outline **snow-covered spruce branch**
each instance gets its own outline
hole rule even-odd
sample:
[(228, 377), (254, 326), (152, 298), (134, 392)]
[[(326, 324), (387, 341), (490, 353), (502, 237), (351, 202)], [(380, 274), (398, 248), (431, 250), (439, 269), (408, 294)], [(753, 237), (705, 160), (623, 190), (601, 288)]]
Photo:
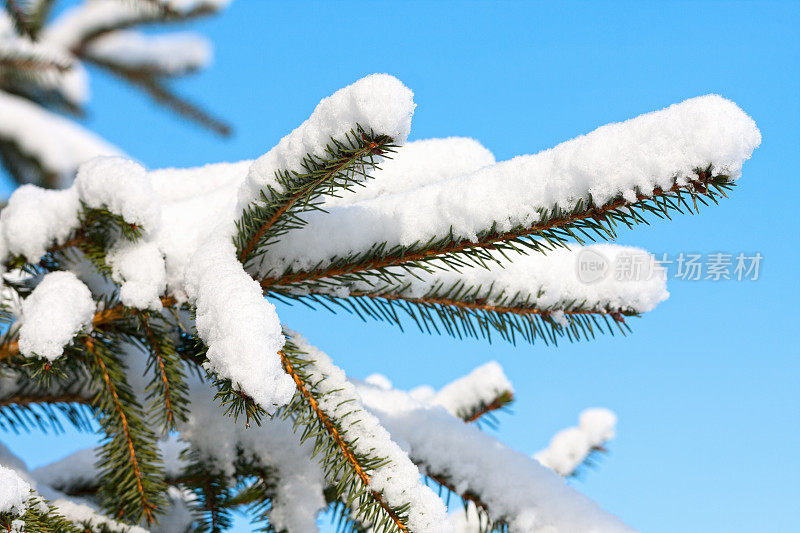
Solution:
[[(357, 390), (365, 406), (376, 416), (424, 473), (469, 501), (473, 501), (487, 511), (493, 523), (506, 523), (511, 531), (537, 531), (551, 527), (558, 531), (630, 531), (621, 521), (602, 512), (595, 504), (573, 490), (550, 471), (531, 458), (512, 450), (487, 434), (440, 409), (433, 409), (402, 391), (382, 389), (365, 384), (358, 384)], [(462, 464), (470, 464), (472, 468), (464, 469)]]
[[(156, 102), (163, 105), (174, 112), (193, 122), (223, 136), (231, 135), (231, 127), (223, 120), (211, 114), (199, 105), (180, 95), (170, 88), (163, 78), (167, 75), (160, 71), (170, 72), (170, 75), (176, 75), (171, 67), (135, 66), (116, 63), (100, 57), (92, 57), (91, 63), (142, 90)], [(185, 64), (180, 70), (189, 71), (199, 68), (191, 63)]]
[(305, 226), (277, 245), (258, 271), (264, 287), (339, 277), (356, 278), (366, 272), (394, 266), (434, 268), (440, 266), (455, 268), (471, 262), (482, 264), (493, 259), (487, 249), (545, 251), (569, 241), (613, 238), (616, 224), (632, 225), (644, 222), (647, 214), (668, 218), (672, 212), (695, 212), (698, 205), (717, 201), (734, 183), (744, 162), (761, 140), (754, 122), (732, 103), (717, 96), (705, 96), (624, 122), (607, 126), (543, 152), (480, 168), (460, 177), (432, 181), (426, 186), (330, 207), (326, 213), (311, 213)]
[(307, 155), (300, 163), (300, 170), (277, 170), (275, 174), (275, 184), (270, 184), (266, 190), (260, 191), (260, 200), (248, 206), (237, 223), (236, 245), (240, 262), (246, 266), (255, 259), (266, 253), (268, 246), (290, 231), (303, 226), (306, 222), (299, 215), (310, 210), (319, 209), (325, 197), (348, 193), (362, 181), (369, 178), (369, 172), (377, 167), (377, 157), (394, 150), (393, 138), (365, 131), (358, 123), (354, 129), (345, 133), (343, 139), (332, 138), (329, 144), (325, 146), (323, 156)]
[[(668, 296), (665, 286), (665, 274), (650, 254), (635, 248), (604, 244), (585, 247), (571, 245), (551, 251), (545, 256), (538, 254), (507, 256), (492, 251), (492, 260), (483, 266), (471, 265), (452, 271), (404, 271), (394, 267), (390, 275), (392, 281), (321, 281), (312, 289), (274, 288), (268, 293), (277, 298), (330, 309), (342, 308), (359, 316), (402, 325), (403, 317), (409, 318), (423, 331), (449, 334), (455, 337), (491, 337), (492, 332), (498, 332), (504, 340), (514, 342), (518, 336), (529, 343), (537, 339), (554, 343), (561, 337), (576, 340), (607, 331), (613, 334), (615, 327), (624, 334), (627, 328), (623, 317), (637, 316), (652, 309)], [(639, 271), (637, 280), (619, 279), (611, 271), (603, 278), (587, 284), (579, 271), (582, 253), (605, 260), (608, 268), (624, 259), (635, 263)]]
[[(516, 336), (554, 340), (560, 330), (570, 339), (588, 336), (598, 328), (593, 321), (647, 312), (667, 295), (659, 276), (626, 285), (609, 278), (591, 287), (570, 276), (581, 249), (562, 242), (578, 229), (608, 235), (611, 223), (640, 222), (639, 208), (665, 215), (707, 200), (734, 179), (760, 137), (751, 120), (733, 104), (718, 97), (704, 97), (618, 125), (609, 126), (544, 153), (497, 164), (475, 141), (445, 139), (409, 145), (417, 161), (402, 160), (414, 105), (410, 91), (390, 75), (370, 76), (322, 101), (310, 118), (257, 161), (150, 172), (122, 158), (99, 158), (82, 166), (73, 187), (59, 192), (20, 187), (0, 216), (0, 250), (9, 268), (26, 271), (23, 282), (8, 283), (22, 305), (13, 310), (0, 364), (11, 371), (29, 368), (44, 379), (75, 365), (90, 374), (91, 404), (106, 435), (99, 479), (105, 509), (130, 521), (152, 520), (168, 506), (165, 455), (152, 428), (176, 428), (190, 448), (185, 471), (171, 480), (190, 490), (209, 527), (223, 528), (232, 506), (246, 505), (277, 529), (302, 530), (327, 503), (339, 502), (349, 519), (390, 530), (447, 530), (442, 502), (420, 481), (420, 471), (483, 507), (494, 522), (522, 532), (542, 527), (581, 531), (625, 529), (563, 484), (557, 475), (465, 424), (508, 402), (513, 392), (501, 374), (485, 368), (491, 379), (472, 377), (441, 391), (429, 402), (418, 402), (404, 393), (351, 385), (325, 355), (296, 339), (287, 342), (275, 309), (263, 294), (327, 303), (353, 301), (353, 308), (398, 320), (402, 304), (429, 323), (459, 335), (497, 331), (512, 342)], [(306, 448), (292, 442), (285, 422), (267, 415), (282, 412), (295, 423)], [(610, 246), (591, 249), (610, 258), (635, 251)], [(342, 266), (342, 275), (294, 279), (295, 274), (329, 272)], [(310, 465), (306, 485), (291, 473), (299, 465)], [(203, 368), (209, 381), (195, 381), (189, 369)], [(463, 456), (482, 467), (464, 471)], [(385, 160), (387, 149), (397, 146), (396, 160)], [(288, 502), (315, 502), (302, 510)], [(684, 204), (663, 200), (680, 193)], [(531, 227), (543, 241), (530, 241)], [(219, 403), (235, 416), (225, 418)]]
[(476, 368), (467, 375), (451, 382), (436, 393), (430, 400), (431, 404), (444, 407), (451, 414), (467, 422), (474, 422), (491, 413), (508, 406), (514, 399), (514, 390), (512, 385), (497, 362), (492, 361)]
[(98, 421), (106, 437), (101, 448), (102, 480), (102, 501), (105, 509), (114, 510), (113, 516), (121, 517), (134, 523), (144, 522), (149, 524), (156, 523), (156, 511), (164, 505), (165, 484), (158, 474), (161, 467), (161, 459), (156, 444), (156, 435), (146, 424), (146, 414), (136, 399), (124, 373), (124, 366), (116, 358), (114, 340), (89, 337), (84, 340), (85, 349), (97, 392), (92, 404), (98, 413)]
[(338, 498), (350, 508), (358, 520), (382, 531), (444, 531), (446, 514), (445, 507), (432, 491), (421, 483), (417, 469), (373, 417), (360, 406), (359, 397), (340, 369), (334, 366), (327, 356), (296, 335), (291, 334), (281, 353), (284, 367), (297, 385), (298, 392), (286, 411), (301, 431), (304, 439), (313, 438), (327, 479), (335, 485)]
[(615, 436), (616, 415), (608, 409), (600, 408), (591, 408), (581, 412), (578, 426), (567, 428), (558, 432), (551, 440), (548, 447), (535, 454), (535, 459), (560, 475), (567, 477), (577, 476), (581, 465), (591, 465), (594, 454), (605, 452), (605, 444)]
[(21, 461), (0, 444), (0, 458), (7, 466), (0, 465), (0, 528), (13, 533), (28, 531), (40, 533), (84, 533), (91, 532), (114, 533), (149, 533), (139, 527), (122, 523), (104, 516), (99, 513), (91, 506), (71, 500), (58, 491), (34, 478)]

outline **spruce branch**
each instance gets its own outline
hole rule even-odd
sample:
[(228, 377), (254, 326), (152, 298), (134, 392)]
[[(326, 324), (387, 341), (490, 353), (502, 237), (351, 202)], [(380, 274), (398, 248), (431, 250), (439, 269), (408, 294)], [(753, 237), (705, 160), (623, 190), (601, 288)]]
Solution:
[(19, 0), (6, 0), (6, 11), (9, 15), (16, 30), (19, 34), (27, 36), (32, 40), (36, 40), (41, 29), (53, 4), (54, 0), (32, 0), (26, 1), (24, 6), (20, 4)]
[[(487, 416), (491, 417), (494, 412), (507, 408), (514, 400), (513, 392), (504, 391), (499, 394), (490, 402), (482, 402), (477, 405), (470, 411), (459, 413), (459, 416), (466, 422), (479, 422), (483, 417)], [(490, 424), (494, 424), (494, 420), (490, 420)]]
[(63, 516), (46, 500), (32, 490), (24, 512), (21, 516), (10, 513), (0, 513), (0, 530), (9, 533), (20, 531), (15, 527), (14, 522), (20, 520), (24, 523), (25, 531), (40, 533), (87, 533), (95, 530), (87, 524), (76, 524), (68, 520)]
[[(125, 321), (129, 319), (133, 316), (133, 311), (119, 303), (100, 309), (95, 313), (92, 323), (94, 329), (107, 329), (111, 326), (120, 321)], [(0, 346), (0, 361), (10, 358), (19, 354), (19, 348), (17, 340), (14, 339), (13, 336), (6, 336)], [(176, 300), (171, 297), (161, 297), (162, 305), (166, 308), (176, 305)]]
[(35, 81), (37, 75), (43, 75), (52, 72), (62, 73), (68, 71), (72, 66), (72, 62), (61, 60), (38, 53), (36, 50), (18, 49), (12, 50), (0, 50), (0, 80), (6, 75), (12, 73), (17, 76), (30, 76), (31, 81)]
[(296, 428), (301, 428), (303, 441), (311, 438), (315, 438), (315, 453), (322, 454), (321, 463), (328, 479), (334, 483), (336, 493), (339, 499), (351, 509), (357, 509), (359, 517), (384, 531), (410, 531), (405, 524), (404, 509), (393, 508), (386, 503), (381, 494), (371, 489), (369, 471), (381, 465), (386, 460), (379, 457), (369, 457), (355, 452), (352, 444), (343, 436), (340, 425), (341, 421), (332, 420), (320, 405), (318, 397), (322, 395), (318, 389), (318, 385), (310, 381), (310, 376), (303, 370), (311, 364), (304, 353), (288, 338), (284, 349), (280, 354), (284, 368), (296, 383), (298, 392), (285, 412), (293, 417)]
[(145, 345), (148, 349), (149, 355), (146, 370), (154, 375), (147, 386), (146, 392), (149, 402), (148, 411), (157, 413), (156, 421), (162, 429), (165, 434), (176, 429), (176, 422), (185, 420), (188, 408), (188, 387), (185, 380), (185, 373), (183, 367), (183, 361), (175, 349), (174, 343), (169, 336), (169, 330), (159, 323), (153, 315), (148, 313), (138, 313), (138, 319), (139, 325), (144, 334)]
[(716, 204), (736, 184), (726, 175), (714, 175), (709, 166), (706, 170), (698, 169), (695, 177), (687, 179), (685, 185), (676, 178), (672, 187), (666, 190), (657, 187), (648, 194), (638, 193), (636, 201), (631, 202), (621, 196), (602, 205), (595, 205), (592, 200), (578, 200), (574, 207), (566, 210), (557, 205), (539, 212), (539, 222), (501, 232), (497, 223), (477, 234), (475, 239), (459, 238), (452, 233), (407, 246), (389, 246), (385, 243), (375, 243), (367, 251), (334, 258), (317, 267), (306, 270), (294, 270), (291, 266), (283, 272), (263, 276), (260, 281), (264, 289), (291, 284), (299, 289), (307, 288), (309, 283), (327, 278), (344, 283), (396, 279), (390, 267), (399, 267), (398, 271), (413, 272), (414, 268), (430, 272), (437, 269), (456, 270), (467, 265), (482, 265), (498, 261), (497, 257), (486, 252), (494, 249), (501, 253), (544, 253), (558, 247), (564, 247), (570, 242), (583, 243), (615, 239), (617, 226), (632, 227), (639, 224), (650, 224), (646, 217), (652, 215), (661, 218), (671, 218), (672, 213), (697, 213), (700, 205)]
[(6, 0), (6, 11), (9, 15), (16, 31), (20, 34), (23, 34), (33, 38), (33, 32), (29, 25), (28, 15), (18, 3), (16, 0)]
[(16, 182), (21, 184), (30, 183), (39, 184), (47, 188), (56, 188), (59, 183), (59, 175), (52, 171), (45, 169), (41, 161), (37, 158), (27, 153), (15, 140), (7, 138), (0, 137), (0, 163)]
[(193, 492), (196, 497), (192, 505), (198, 516), (196, 523), (196, 531), (203, 532), (217, 533), (228, 529), (232, 523), (233, 492), (232, 488), (224, 475), (216, 472), (214, 465), (208, 464), (200, 459), (199, 453), (195, 450), (187, 450), (182, 456), (187, 462), (182, 478), (181, 484)]
[(219, 12), (210, 3), (200, 2), (188, 9), (179, 11), (173, 9), (165, 10), (152, 5), (159, 2), (144, 0), (132, 0), (134, 9), (126, 15), (113, 20), (109, 19), (97, 19), (94, 24), (83, 29), (84, 32), (72, 47), (72, 53), (79, 57), (83, 56), (88, 46), (96, 39), (109, 33), (138, 26), (149, 25), (162, 25), (181, 24)]
[[(631, 330), (624, 318), (640, 316), (638, 312), (628, 309), (598, 308), (586, 306), (584, 302), (567, 302), (563, 309), (541, 309), (529, 298), (493, 294), (492, 288), (467, 286), (462, 283), (446, 288), (436, 286), (423, 297), (403, 296), (403, 286), (378, 286), (372, 291), (347, 290), (342, 293), (335, 291), (336, 284), (315, 284), (315, 289), (273, 288), (267, 295), (285, 303), (298, 302), (313, 309), (322, 308), (332, 312), (341, 309), (357, 316), (365, 321), (369, 319), (390, 323), (403, 329), (404, 317), (410, 319), (422, 332), (448, 335), (457, 338), (484, 338), (491, 341), (493, 332), (498, 333), (502, 339), (515, 345), (518, 337), (531, 344), (540, 339), (546, 344), (557, 344), (559, 339), (565, 337), (571, 341), (594, 338), (596, 334), (615, 334), (615, 329), (624, 335)], [(553, 318), (557, 310), (570, 319), (565, 326)], [(499, 305), (486, 302), (495, 299), (502, 301)]]
[(127, 381), (124, 371), (124, 366), (115, 353), (119, 348), (118, 343), (99, 336), (86, 336), (83, 342), (83, 348), (97, 392), (92, 402), (105, 437), (100, 453), (99, 465), (102, 471), (102, 490), (101, 497), (103, 505), (113, 516), (135, 523), (142, 521), (148, 524), (155, 524), (157, 511), (164, 505), (165, 484), (158, 474), (162, 466), (155, 435), (148, 426), (144, 413)]
[(76, 429), (83, 432), (89, 432), (93, 431), (91, 423), (91, 412), (88, 408), (89, 401), (85, 394), (75, 392), (49, 393), (45, 392), (40, 394), (30, 393), (14, 393), (0, 398), (0, 430), (6, 431), (10, 430), (16, 433), (23, 431), (29, 432), (35, 427), (45, 433), (52, 430), (55, 434), (63, 432), (63, 428), (60, 418), (64, 418)]
[(261, 191), (260, 201), (251, 204), (236, 223), (238, 231), (235, 241), (240, 262), (247, 267), (250, 262), (265, 252), (268, 246), (293, 229), (303, 226), (305, 222), (299, 215), (308, 210), (321, 210), (321, 198), (326, 195), (332, 195), (348, 190), (361, 180), (369, 177), (368, 172), (377, 166), (376, 158), (394, 149), (393, 140), (385, 135), (378, 135), (358, 125), (346, 135), (344, 140), (331, 139), (325, 150), (324, 158), (307, 154), (301, 163), (302, 171), (287, 170), (275, 172), (276, 186)]
[(84, 59), (132, 84), (143, 91), (155, 101), (181, 116), (224, 137), (231, 135), (231, 127), (226, 123), (205, 110), (200, 106), (177, 94), (165, 84), (165, 76), (155, 73), (148, 69), (141, 70), (129, 68), (123, 65), (114, 63), (84, 54)]
[(433, 482), (440, 488), (440, 492), (445, 491), (447, 495), (448, 505), (451, 494), (462, 500), (465, 510), (470, 503), (474, 506), (479, 515), (481, 524), (480, 533), (488, 533), (492, 532), (503, 533), (508, 533), (508, 525), (501, 521), (494, 521), (490, 518), (488, 509), (486, 504), (482, 502), (478, 495), (470, 491), (463, 491), (459, 492), (449, 479), (445, 475), (427, 473), (426, 477)]

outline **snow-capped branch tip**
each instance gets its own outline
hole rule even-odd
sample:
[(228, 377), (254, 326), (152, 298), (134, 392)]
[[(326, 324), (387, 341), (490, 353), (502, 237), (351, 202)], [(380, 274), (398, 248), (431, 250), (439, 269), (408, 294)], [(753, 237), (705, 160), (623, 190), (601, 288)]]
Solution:
[(512, 531), (537, 531), (544, 528), (554, 531), (587, 532), (628, 532), (633, 531), (615, 517), (603, 511), (594, 503), (567, 485), (560, 477), (531, 458), (504, 445), (491, 436), (440, 408), (431, 408), (428, 403), (416, 400), (408, 393), (362, 384), (357, 386), (358, 393), (367, 409), (378, 417), (382, 425), (390, 431), (392, 438), (408, 452), (413, 461), (429, 476), (467, 500), (474, 502), (485, 509), (493, 523), (504, 524)]
[(443, 406), (450, 414), (458, 417), (467, 422), (472, 422), (489, 413), (505, 406), (513, 401), (514, 391), (512, 384), (505, 375), (501, 366), (495, 361), (491, 361), (476, 368), (465, 376), (453, 381), (438, 391), (431, 400), (431, 404)]
[(613, 238), (616, 226), (644, 223), (643, 215), (670, 216), (671, 212), (695, 211), (697, 204), (718, 200), (741, 174), (741, 166), (760, 142), (760, 133), (751, 119), (729, 100), (713, 95), (694, 99), (617, 124), (611, 124), (540, 153), (486, 166), (462, 176), (431, 183), (424, 187), (341, 205), (308, 216), (304, 226), (294, 231), (291, 238), (275, 244), (259, 270), (264, 287), (344, 276), (400, 265), (406, 267), (434, 265), (436, 261), (484, 261), (481, 250), (498, 248), (546, 251), (569, 241)]
[(592, 453), (605, 451), (604, 445), (615, 436), (617, 417), (612, 411), (604, 408), (591, 408), (581, 412), (578, 426), (567, 428), (558, 432), (551, 440), (547, 448), (535, 454), (534, 458), (542, 464), (562, 476), (566, 477), (573, 476), (581, 465), (587, 462)]
[(274, 288), (268, 293), (278, 298), (333, 310), (342, 308), (361, 317), (386, 321), (402, 327), (406, 316), (423, 331), (491, 339), (494, 332), (512, 343), (519, 337), (528, 342), (542, 341), (556, 343), (559, 338), (578, 340), (616, 329), (624, 334), (628, 328), (624, 318), (650, 311), (668, 297), (665, 272), (654, 256), (638, 248), (601, 244), (582, 247), (573, 245), (551, 251), (546, 255), (532, 253), (528, 255), (492, 252), (484, 265), (466, 265), (454, 270), (416, 270), (411, 272), (395, 267), (388, 270), (389, 281), (370, 278), (356, 278)]

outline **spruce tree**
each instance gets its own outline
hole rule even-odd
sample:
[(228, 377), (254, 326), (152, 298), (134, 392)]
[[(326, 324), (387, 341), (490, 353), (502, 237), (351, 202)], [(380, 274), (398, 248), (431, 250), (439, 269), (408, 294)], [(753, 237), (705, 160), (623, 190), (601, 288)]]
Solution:
[[(628, 333), (628, 320), (651, 310), (667, 296), (662, 268), (643, 250), (601, 242), (614, 240), (617, 230), (696, 211), (729, 195), (761, 136), (753, 121), (733, 103), (715, 95), (696, 98), (620, 123), (608, 125), (546, 151), (501, 162), (473, 139), (452, 138), (407, 142), (415, 105), (412, 92), (393, 76), (372, 74), (322, 100), (307, 120), (256, 161), (150, 171), (122, 156), (96, 157), (80, 165), (73, 185), (59, 191), (22, 185), (0, 214), (0, 254), (3, 258), (2, 318), (6, 325), (0, 349), (0, 430), (57, 431), (65, 421), (86, 432), (99, 427), (101, 445), (33, 471), (0, 447), (0, 529), (10, 531), (224, 531), (237, 511), (245, 511), (262, 531), (315, 532), (319, 512), (331, 511), (341, 531), (629, 531), (628, 527), (563, 482), (600, 454), (614, 432), (615, 414), (591, 408), (533, 458), (515, 451), (480, 429), (514, 400), (514, 389), (498, 364), (492, 361), (438, 391), (394, 389), (386, 377), (348, 378), (332, 359), (279, 319), (273, 301), (281, 301), (456, 337), (531, 343), (589, 340), (600, 334)], [(41, 24), (25, 14), (16, 27), (35, 36)], [(636, 264), (635, 275), (618, 277), (615, 267)]]

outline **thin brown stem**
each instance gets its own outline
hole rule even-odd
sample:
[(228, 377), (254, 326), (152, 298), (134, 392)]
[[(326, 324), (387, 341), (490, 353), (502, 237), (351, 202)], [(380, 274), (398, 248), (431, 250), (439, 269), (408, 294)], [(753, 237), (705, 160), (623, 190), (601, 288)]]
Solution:
[(373, 141), (368, 145), (357, 151), (350, 157), (344, 160), (339, 164), (334, 166), (328, 171), (308, 185), (304, 187), (299, 188), (294, 194), (290, 195), (286, 202), (279, 208), (275, 212), (268, 220), (264, 222), (254, 234), (249, 238), (240, 252), (239, 257), (240, 262), (244, 264), (268, 230), (295, 204), (317, 186), (339, 173), (352, 164), (364, 155), (378, 148), (378, 144)]
[[(508, 313), (518, 315), (536, 315), (549, 316), (553, 311), (540, 309), (532, 307), (498, 306), (487, 304), (478, 300), (471, 302), (447, 298), (425, 297), (407, 297), (396, 294), (353, 291), (348, 293), (348, 297), (364, 297), (376, 299), (401, 300), (420, 305), (439, 305), (457, 307), (465, 309), (499, 313)], [(610, 311), (602, 309), (589, 309), (587, 310), (563, 310), (564, 315), (608, 315), (620, 322), (624, 322), (622, 311)]]
[(158, 369), (164, 389), (163, 393), (165, 404), (164, 408), (166, 413), (166, 427), (170, 429), (174, 428), (174, 414), (171, 395), (170, 383), (166, 373), (165, 365), (162, 352), (159, 346), (156, 338), (146, 318), (139, 314), (139, 321), (147, 337), (153, 355), (156, 359), (158, 365)]
[[(284, 369), (293, 379), (300, 393), (307, 402), (328, 433), (340, 449), (344, 457), (354, 470), (365, 487), (370, 487), (370, 477), (364, 470), (347, 442), (341, 435), (336, 427), (319, 405), (315, 397), (311, 394), (302, 378), (283, 352), (279, 352)], [(384, 501), (380, 493), (370, 489), (370, 492), (375, 500), (386, 512), (398, 528), (405, 533), (409, 531), (407, 527), (396, 514)]]
[(26, 406), (36, 404), (50, 404), (75, 403), (87, 405), (91, 405), (91, 399), (85, 396), (75, 393), (63, 393), (61, 394), (45, 394), (41, 395), (31, 394), (15, 395), (0, 399), (0, 407), (15, 405)]
[(142, 510), (147, 523), (155, 523), (155, 517), (154, 513), (155, 508), (148, 500), (144, 488), (142, 479), (143, 475), (139, 468), (138, 459), (133, 439), (125, 411), (120, 400), (116, 387), (112, 380), (105, 363), (101, 357), (94, 352), (94, 341), (91, 337), (87, 337), (84, 343), (88, 352), (92, 355), (113, 402), (116, 411), (121, 421), (127, 445), (135, 480), (137, 485), (137, 489), (141, 500)]
[(261, 286), (267, 288), (276, 285), (283, 285), (300, 282), (311, 281), (416, 262), (463, 251), (469, 249), (495, 249), (498, 242), (507, 241), (561, 227), (579, 221), (589, 219), (603, 220), (607, 212), (628, 207), (640, 201), (656, 198), (685, 189), (690, 189), (703, 192), (707, 191), (704, 180), (708, 177), (705, 172), (701, 172), (698, 180), (694, 180), (685, 185), (675, 184), (666, 191), (656, 187), (651, 195), (637, 195), (637, 202), (631, 202), (624, 199), (619, 199), (609, 202), (602, 206), (592, 208), (564, 217), (551, 219), (546, 222), (509, 232), (496, 232), (485, 236), (476, 242), (468, 240), (455, 241), (441, 248), (425, 250), (407, 254), (402, 252), (354, 264), (292, 273), (279, 277), (268, 277), (260, 280)]
[(484, 405), (464, 419), (464, 421), (469, 423), (477, 420), (483, 416), (489, 413), (500, 409), (507, 405), (513, 401), (513, 394), (508, 392), (504, 392), (489, 403)]
[[(99, 311), (94, 315), (92, 324), (95, 329), (122, 318), (130, 311), (121, 304), (116, 305)], [(17, 340), (11, 340), (0, 347), (0, 361), (12, 356), (19, 354), (19, 346)], [(178, 302), (172, 297), (162, 297), (161, 302), (164, 307), (171, 307)]]

